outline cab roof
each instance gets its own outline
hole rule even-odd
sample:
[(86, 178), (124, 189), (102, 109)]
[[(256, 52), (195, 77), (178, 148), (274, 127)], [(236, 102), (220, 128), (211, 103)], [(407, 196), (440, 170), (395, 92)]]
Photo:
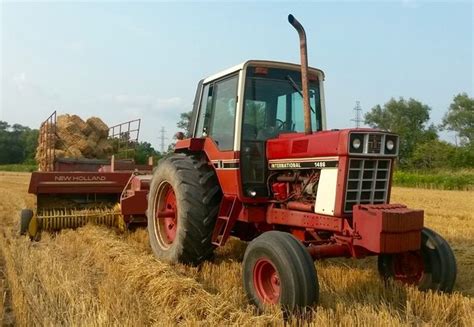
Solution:
[[(272, 61), (260, 60), (249, 60), (234, 66), (212, 75), (204, 79), (203, 83), (207, 83), (221, 78), (225, 76), (245, 69), (249, 66), (260, 66), (265, 67), (284, 68), (294, 70), (300, 70), (300, 64), (297, 64), (285, 62)], [(324, 72), (321, 70), (316, 68), (308, 67), (309, 72), (312, 72), (317, 74), (321, 80), (324, 80), (325, 76)]]

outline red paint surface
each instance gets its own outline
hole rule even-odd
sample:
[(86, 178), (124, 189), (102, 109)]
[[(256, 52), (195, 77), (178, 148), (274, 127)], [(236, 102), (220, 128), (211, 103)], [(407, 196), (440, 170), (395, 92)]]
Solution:
[(343, 228), (344, 219), (339, 217), (327, 216), (314, 213), (276, 208), (271, 205), (267, 210), (267, 215), (266, 219), (268, 224), (274, 224), (320, 230), (324, 230), (338, 232), (342, 232)]
[(269, 259), (265, 258), (261, 258), (256, 261), (254, 266), (253, 273), (253, 279), (254, 287), (256, 294), (259, 298), (261, 302), (269, 304), (277, 304), (279, 300), (280, 296), (280, 278), (278, 273), (275, 267)]
[(350, 249), (347, 245), (343, 244), (324, 244), (322, 245), (308, 246), (308, 251), (314, 260), (323, 258), (338, 257), (350, 257), (351, 253)]
[(402, 282), (406, 284), (417, 285), (422, 278), (424, 271), (424, 266), (423, 259), (419, 251), (415, 251), (413, 252), (409, 252), (401, 253), (394, 255), (392, 263), (393, 267), (394, 279)]
[(419, 250), (421, 242), (421, 231), (423, 227), (424, 218), (424, 214), (422, 210), (418, 210), (410, 209), (403, 205), (397, 204), (386, 204), (384, 205), (358, 205), (354, 206), (353, 219), (353, 228), (359, 237), (354, 240), (354, 246), (358, 246), (366, 249), (374, 253), (396, 253)]
[(164, 201), (160, 206), (159, 210), (157, 210), (155, 219), (157, 220), (157, 224), (159, 225), (161, 230), (164, 231), (163, 236), (165, 236), (165, 240), (168, 244), (172, 244), (176, 237), (178, 222), (178, 211), (176, 199), (176, 196), (171, 185), (167, 184), (166, 189), (162, 192), (165, 192)]
[(124, 171), (122, 172), (111, 172), (107, 173), (91, 172), (33, 172), (31, 176), (28, 192), (35, 194), (85, 194), (90, 193), (105, 194), (103, 193), (121, 194), (128, 182), (131, 176), (131, 172)]

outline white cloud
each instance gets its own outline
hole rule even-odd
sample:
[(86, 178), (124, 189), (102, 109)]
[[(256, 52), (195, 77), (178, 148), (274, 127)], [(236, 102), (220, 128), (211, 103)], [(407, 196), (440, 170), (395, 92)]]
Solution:
[(54, 110), (61, 104), (62, 100), (58, 93), (58, 91), (41, 85), (39, 81), (34, 80), (28, 72), (20, 71), (21, 72), (12, 73), (7, 76), (4, 76), (5, 80), (0, 91), (2, 95), (0, 106), (0, 119), (8, 122), (12, 124), (17, 123), (35, 128)]
[(101, 97), (102, 101), (108, 104), (122, 107), (123, 108), (132, 108), (140, 111), (143, 110), (149, 110), (161, 112), (168, 112), (183, 111), (190, 110), (191, 105), (185, 102), (183, 98), (177, 97), (161, 98), (156, 96), (150, 95), (142, 95), (122, 94), (117, 95), (104, 95)]
[(25, 89), (27, 81), (26, 78), (26, 73), (24, 72), (20, 72), (22, 73), (15, 74), (12, 79), (18, 91), (22, 91)]
[(49, 100), (56, 99), (58, 98), (58, 94), (57, 90), (53, 89), (49, 89), (45, 88), (33, 80), (28, 77), (27, 73), (23, 72), (20, 72), (12, 75), (8, 82), (13, 85), (15, 92), (24, 97), (28, 97), (45, 98)]
[(156, 101), (156, 106), (159, 108), (175, 108), (177, 109), (185, 107), (186, 105), (182, 98), (178, 97), (170, 97), (172, 98), (162, 99), (158, 98)]
[[(176, 124), (179, 119), (180, 113), (192, 110), (192, 104), (183, 98), (174, 96), (165, 98), (152, 95), (141, 94), (120, 94), (114, 95), (109, 94), (100, 96), (98, 101), (103, 108), (104, 114), (100, 116), (109, 124), (114, 124), (123, 122), (133, 119), (141, 118), (142, 120), (140, 135), (140, 140), (149, 142), (158, 150), (160, 150), (160, 135), (158, 130), (164, 127), (166, 131), (165, 148), (167, 148), (167, 144), (172, 141), (172, 137), (178, 131)], [(90, 107), (95, 105), (88, 101)]]
[(176, 124), (179, 119), (180, 113), (192, 110), (192, 101), (176, 96), (159, 96), (151, 94), (139, 94), (123, 93), (99, 95), (89, 94), (78, 94), (73, 90), (64, 89), (56, 90), (42, 84), (40, 80), (36, 80), (26, 71), (19, 71), (5, 77), (5, 82), (2, 86), (2, 96), (0, 108), (0, 120), (5, 120), (11, 123), (19, 123), (32, 127), (37, 127), (53, 110), (57, 110), (58, 114), (77, 114), (84, 119), (93, 116), (97, 116), (103, 119), (110, 126), (130, 120), (141, 118), (140, 140), (150, 142), (156, 149), (160, 149), (160, 130), (163, 126), (166, 130), (165, 149), (177, 130)]

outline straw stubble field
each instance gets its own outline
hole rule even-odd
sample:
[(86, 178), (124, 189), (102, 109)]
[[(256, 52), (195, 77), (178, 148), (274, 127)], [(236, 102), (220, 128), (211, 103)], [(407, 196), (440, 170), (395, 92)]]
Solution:
[[(34, 198), (26, 193), (29, 174), (14, 174), (0, 173), (0, 266), (0, 310), (2, 323), (8, 325), (75, 325), (79, 326), (110, 325), (215, 325), (220, 324), (258, 325), (283, 324), (282, 315), (277, 311), (258, 316), (246, 300), (241, 283), (241, 262), (246, 245), (234, 239), (218, 251), (215, 259), (197, 268), (163, 263), (155, 260), (149, 249), (146, 231), (141, 229), (123, 234), (102, 227), (88, 226), (74, 231), (66, 230), (53, 237), (45, 233), (41, 242), (32, 243), (25, 237), (17, 237), (17, 220), (19, 209), (34, 204)], [(424, 325), (449, 325), (472, 326), (474, 303), (474, 192), (446, 191), (394, 188), (392, 202), (400, 202), (426, 210), (426, 225), (441, 233), (453, 246), (458, 262), (458, 278), (453, 295), (425, 293), (397, 285), (384, 285), (378, 278), (373, 257), (360, 261), (336, 259), (316, 263), (320, 284), (320, 302), (311, 318), (302, 322), (322, 326), (358, 325), (389, 326)], [(297, 326), (302, 321), (292, 321)]]

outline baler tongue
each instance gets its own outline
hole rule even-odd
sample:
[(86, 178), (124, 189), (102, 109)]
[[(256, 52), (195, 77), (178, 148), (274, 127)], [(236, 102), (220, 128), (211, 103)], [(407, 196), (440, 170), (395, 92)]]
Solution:
[(29, 230), (30, 236), (35, 237), (39, 230), (55, 231), (67, 228), (75, 228), (83, 226), (89, 223), (99, 225), (104, 225), (112, 227), (117, 227), (121, 230), (125, 230), (125, 222), (120, 210), (120, 205), (117, 204), (113, 207), (109, 207), (105, 206), (89, 208), (47, 208), (39, 209), (36, 216), (36, 224), (33, 223)]

